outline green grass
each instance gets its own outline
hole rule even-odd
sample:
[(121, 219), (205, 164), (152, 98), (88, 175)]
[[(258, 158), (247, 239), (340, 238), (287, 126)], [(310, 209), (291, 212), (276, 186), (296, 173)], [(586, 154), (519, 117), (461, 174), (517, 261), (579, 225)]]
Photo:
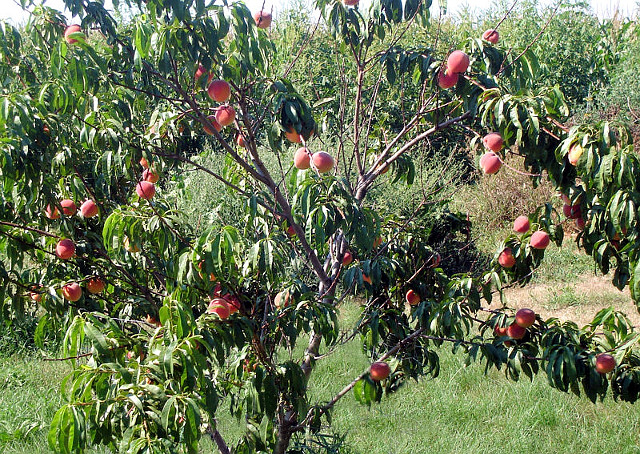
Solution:
[[(524, 380), (516, 383), (509, 381), (497, 370), (484, 375), (482, 366), (477, 364), (464, 368), (461, 357), (444, 350), (441, 352), (442, 370), (440, 377), (411, 383), (370, 408), (357, 404), (351, 393), (347, 395), (336, 406), (332, 431), (346, 436), (346, 445), (338, 452), (377, 454), (402, 453), (500, 453), (514, 451), (525, 453), (640, 453), (640, 431), (636, 406), (607, 399), (602, 403), (593, 404), (587, 399), (561, 393), (549, 387), (543, 375), (531, 382)], [(49, 422), (62, 401), (58, 391), (59, 382), (68, 370), (64, 364), (45, 362), (37, 358), (0, 359), (0, 452), (7, 454), (43, 453), (48, 451), (46, 436)], [(320, 362), (310, 384), (313, 400), (328, 400), (368, 366), (368, 361), (355, 342), (344, 346), (333, 355)], [(220, 414), (220, 428), (222, 435), (231, 440), (240, 436), (242, 426), (227, 414)], [(214, 452), (211, 442), (203, 443), (202, 452)]]

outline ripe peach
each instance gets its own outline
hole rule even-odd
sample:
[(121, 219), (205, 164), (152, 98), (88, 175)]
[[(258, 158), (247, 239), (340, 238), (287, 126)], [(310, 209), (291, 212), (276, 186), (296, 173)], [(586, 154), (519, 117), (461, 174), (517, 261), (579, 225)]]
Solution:
[(289, 291), (290, 290), (284, 290), (278, 293), (277, 293), (274, 299), (274, 303), (277, 308), (281, 309), (288, 306), (291, 302), (291, 295)]
[(563, 208), (563, 213), (567, 218), (572, 219), (577, 219), (581, 217), (581, 210), (580, 205), (564, 205)]
[(93, 200), (87, 199), (89, 200), (84, 201), (80, 207), (80, 211), (83, 217), (86, 218), (90, 218), (96, 216), (98, 213), (98, 208), (96, 204)]
[(63, 239), (58, 242), (55, 253), (61, 259), (65, 260), (70, 259), (74, 255), (76, 250), (75, 245), (72, 240), (68, 239)]
[(32, 291), (29, 293), (30, 299), (38, 303), (42, 301), (43, 295), (43, 294), (37, 291)]
[(568, 157), (569, 162), (574, 166), (576, 166), (579, 159), (582, 155), (584, 153), (584, 149), (580, 144), (576, 143), (574, 143), (570, 148), (569, 150)]
[(354, 6), (358, 5), (359, 1), (360, 0), (343, 0), (343, 4), (346, 6)]
[(211, 99), (217, 102), (226, 102), (230, 97), (231, 92), (230, 89), (230, 85), (226, 81), (218, 79), (219, 80), (213, 80), (209, 85), (207, 92)]
[(78, 40), (70, 37), (71, 34), (78, 33), (82, 31), (81, 27), (77, 24), (74, 24), (67, 27), (66, 28), (64, 33), (64, 37), (67, 43), (70, 44), (74, 44), (78, 42)]
[(362, 275), (363, 281), (369, 284), (370, 285), (372, 285), (372, 281), (371, 277), (370, 277), (363, 272)]
[(313, 154), (312, 159), (314, 165), (317, 169), (319, 173), (325, 173), (329, 172), (333, 169), (334, 165), (334, 160), (332, 156), (325, 152), (321, 151)]
[(353, 256), (351, 252), (347, 250), (344, 254), (343, 257), (342, 263), (344, 267), (345, 267), (349, 266), (352, 262), (353, 260)]
[(576, 228), (580, 230), (584, 230), (586, 223), (585, 219), (581, 217), (580, 217), (575, 220), (575, 222)]
[(550, 243), (550, 238), (547, 232), (541, 231), (537, 231), (532, 234), (530, 241), (530, 245), (534, 248), (543, 250), (547, 248)]
[(262, 29), (266, 29), (270, 27), (272, 20), (272, 16), (269, 12), (262, 10), (254, 13), (253, 17), (257, 27)]
[(459, 77), (458, 73), (449, 72), (441, 69), (438, 76), (438, 86), (442, 89), (448, 89), (455, 86), (457, 84)]
[(421, 299), (420, 295), (416, 292), (414, 290), (410, 289), (411, 290), (408, 290), (405, 296), (406, 301), (409, 305), (414, 306), (420, 303)]
[(493, 29), (488, 29), (483, 33), (482, 38), (490, 43), (496, 45), (499, 40), (499, 32)]
[(205, 67), (201, 64), (199, 64), (194, 76), (195, 82), (197, 83), (199, 79), (203, 76), (207, 76), (207, 83), (210, 83), (214, 76), (213, 74), (208, 72)]
[(50, 219), (59, 219), (60, 217), (60, 213), (57, 207), (49, 204), (46, 208), (45, 212), (45, 216)]
[(526, 329), (515, 323), (512, 323), (507, 329), (507, 335), (512, 338), (517, 340), (521, 339), (525, 336), (526, 332)]
[(502, 336), (506, 336), (507, 334), (508, 328), (506, 327), (501, 327), (498, 325), (497, 324), (494, 328), (494, 334), (499, 337)]
[(73, 302), (77, 301), (81, 298), (82, 294), (82, 290), (79, 284), (75, 282), (67, 284), (62, 287), (62, 294), (65, 299)]
[(243, 135), (240, 133), (238, 133), (236, 137), (236, 142), (238, 146), (244, 148), (245, 146), (245, 141)]
[(285, 137), (291, 142), (296, 143), (300, 143), (302, 142), (302, 138), (300, 134), (298, 134), (293, 126), (291, 126), (285, 133)]
[(143, 172), (142, 176), (143, 180), (152, 183), (156, 183), (158, 182), (160, 177), (158, 173), (155, 172), (151, 169), (145, 169)]
[(380, 381), (386, 379), (390, 374), (391, 370), (389, 365), (386, 362), (378, 361), (371, 364), (370, 369), (370, 376), (373, 381)]
[(470, 60), (468, 55), (462, 51), (456, 50), (450, 54), (447, 60), (447, 67), (449, 72), (456, 73), (462, 73), (466, 71), (470, 63)]
[(507, 269), (511, 268), (516, 264), (516, 260), (512, 252), (512, 248), (505, 248), (500, 254), (498, 258), (498, 262), (502, 267)]
[(528, 308), (522, 308), (517, 311), (515, 317), (515, 323), (523, 328), (527, 328), (533, 325), (536, 319), (536, 315), (534, 311)]
[(305, 170), (310, 168), (310, 161), (311, 161), (309, 149), (305, 147), (301, 147), (295, 152), (294, 157), (294, 166), (298, 169)]
[(520, 233), (525, 233), (529, 231), (530, 227), (530, 223), (528, 217), (523, 215), (524, 216), (519, 216), (514, 222), (514, 226), (513, 228), (515, 232)]
[(373, 248), (377, 248), (378, 247), (382, 244), (383, 240), (380, 236), (375, 239), (373, 244)]
[(605, 374), (610, 372), (614, 370), (616, 363), (615, 358), (609, 354), (604, 353), (597, 355), (595, 368), (598, 373)]
[(498, 172), (502, 166), (502, 162), (500, 158), (495, 152), (489, 151), (481, 157), (479, 162), (480, 166), (485, 174), (494, 174)]
[(491, 151), (497, 152), (503, 149), (504, 141), (501, 135), (497, 133), (490, 133), (483, 137), (483, 143), (485, 147)]
[(63, 214), (67, 216), (71, 216), (75, 215), (77, 211), (77, 207), (73, 200), (67, 199), (65, 199), (60, 202), (63, 212)]
[(142, 157), (139, 162), (140, 162), (140, 164), (144, 169), (148, 169), (149, 168), (149, 164), (146, 158), (144, 157)]
[(224, 298), (215, 298), (210, 301), (206, 312), (210, 314), (215, 313), (223, 320), (227, 319), (230, 315), (230, 312), (228, 304)]
[(214, 129), (219, 132), (221, 131), (222, 127), (218, 122), (215, 117), (215, 116), (212, 115), (207, 117), (208, 121), (210, 122), (213, 127), (213, 129), (212, 128), (207, 125), (203, 125), (205, 126), (203, 127), (205, 132), (210, 135), (214, 135), (214, 131), (213, 130)]
[(154, 316), (150, 314), (147, 314), (145, 318), (145, 322), (150, 325), (152, 325), (156, 327), (160, 327), (161, 325), (160, 321)]
[(287, 234), (289, 237), (293, 237), (296, 236), (296, 232), (293, 226), (291, 225), (289, 225), (286, 230)]
[(100, 293), (104, 290), (106, 285), (105, 283), (101, 278), (97, 277), (92, 277), (87, 283), (87, 289), (90, 293), (95, 294)]
[(224, 105), (219, 107), (215, 115), (217, 122), (223, 127), (227, 126), (233, 123), (236, 115), (235, 110), (232, 106), (228, 105)]
[(154, 184), (148, 181), (140, 181), (136, 186), (136, 192), (139, 197), (146, 200), (149, 200), (153, 198), (156, 192)]

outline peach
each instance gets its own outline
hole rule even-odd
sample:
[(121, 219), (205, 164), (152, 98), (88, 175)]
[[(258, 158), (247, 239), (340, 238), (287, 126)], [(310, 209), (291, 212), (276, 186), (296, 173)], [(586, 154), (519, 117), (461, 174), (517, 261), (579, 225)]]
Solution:
[(369, 285), (373, 285), (371, 277), (363, 273), (362, 274), (363, 281), (369, 284)]
[(314, 165), (317, 169), (319, 173), (325, 173), (329, 172), (333, 169), (334, 165), (334, 160), (332, 156), (325, 152), (321, 151), (313, 154), (312, 159)]
[(60, 213), (57, 207), (49, 204), (46, 208), (45, 212), (45, 216), (50, 219), (54, 220), (55, 219), (59, 219), (60, 217)]
[(143, 180), (152, 183), (156, 183), (158, 182), (160, 177), (158, 173), (155, 172), (151, 169), (145, 169), (143, 172), (142, 176)]
[(582, 155), (584, 153), (584, 149), (580, 144), (576, 143), (575, 143), (570, 147), (568, 155), (568, 159), (571, 165), (576, 166), (579, 159)]
[(100, 293), (104, 290), (106, 285), (105, 283), (101, 278), (97, 277), (92, 277), (87, 283), (87, 290), (92, 294), (96, 294)]
[(156, 190), (154, 184), (148, 181), (140, 181), (136, 186), (136, 192), (139, 197), (146, 200), (150, 200), (154, 197)]
[(597, 355), (595, 368), (598, 373), (605, 374), (610, 372), (614, 370), (616, 363), (615, 358), (609, 354), (604, 353)]
[(197, 83), (199, 79), (203, 76), (207, 76), (207, 83), (210, 83), (214, 76), (213, 74), (208, 72), (205, 67), (201, 64), (199, 64), (194, 76), (195, 82)]
[(580, 230), (584, 230), (586, 223), (585, 219), (581, 217), (580, 217), (575, 220), (575, 222), (576, 228)]
[(269, 12), (262, 10), (254, 13), (253, 17), (257, 27), (263, 29), (269, 28), (272, 22), (272, 16)]
[(291, 225), (289, 225), (286, 230), (287, 234), (289, 237), (293, 237), (296, 236), (296, 232), (293, 226)]
[(149, 164), (146, 158), (144, 157), (142, 157), (139, 162), (140, 162), (140, 164), (144, 169), (148, 169), (149, 168)]
[(498, 262), (502, 267), (507, 269), (511, 268), (516, 264), (516, 260), (514, 256), (511, 248), (505, 248), (500, 254), (498, 258)]
[(289, 290), (284, 290), (275, 295), (274, 302), (274, 303), (277, 308), (281, 309), (290, 305), (292, 299)]
[(490, 133), (485, 135), (483, 139), (483, 143), (485, 147), (491, 151), (498, 152), (503, 149), (504, 141), (502, 137), (499, 133)]
[(499, 39), (499, 32), (493, 29), (488, 29), (483, 33), (482, 38), (487, 41), (494, 45), (498, 43)]
[(82, 294), (82, 290), (79, 284), (75, 282), (67, 284), (62, 287), (62, 294), (65, 299), (72, 302), (76, 302), (81, 298)]
[(285, 137), (290, 141), (294, 143), (301, 143), (302, 141), (302, 136), (297, 132), (293, 126), (291, 126), (285, 133)]
[(577, 219), (581, 217), (581, 209), (580, 205), (569, 205), (565, 204), (563, 207), (563, 213), (567, 218), (572, 219)]
[(70, 44), (74, 44), (78, 42), (78, 40), (70, 37), (71, 33), (72, 34), (83, 32), (79, 24), (74, 24), (67, 27), (66, 28), (64, 32), (64, 37), (67, 43)]
[(358, 5), (359, 1), (360, 0), (343, 0), (343, 4), (346, 6), (354, 6)]
[(207, 117), (208, 122), (213, 126), (213, 129), (210, 126), (205, 124), (203, 128), (206, 133), (210, 135), (214, 135), (214, 131), (213, 130), (214, 129), (219, 132), (221, 131), (222, 127), (218, 122), (215, 117), (215, 116), (212, 115)]
[(536, 319), (536, 315), (534, 311), (528, 308), (522, 308), (517, 311), (515, 317), (515, 323), (523, 328), (527, 328), (533, 325)]
[(230, 310), (228, 304), (224, 298), (213, 298), (210, 302), (206, 311), (207, 313), (211, 314), (215, 313), (223, 320), (227, 319), (230, 315)]
[(479, 162), (480, 166), (485, 174), (494, 174), (498, 172), (502, 166), (502, 162), (500, 158), (495, 152), (489, 151), (481, 157)]
[(233, 123), (236, 115), (235, 110), (232, 106), (228, 105), (220, 106), (216, 112), (215, 117), (218, 123), (223, 127), (227, 126)]
[(420, 295), (416, 292), (414, 290), (410, 289), (411, 290), (408, 290), (405, 296), (406, 301), (409, 305), (414, 306), (420, 303), (421, 299)]
[(76, 250), (75, 245), (73, 241), (69, 239), (62, 239), (57, 243), (55, 252), (58, 257), (63, 260), (67, 260), (74, 256)]
[(520, 216), (514, 221), (514, 225), (513, 230), (518, 233), (525, 233), (529, 231), (530, 227), (530, 223), (528, 217), (523, 215), (524, 216)]
[(223, 80), (218, 79), (212, 81), (209, 85), (207, 92), (211, 99), (217, 102), (225, 102), (229, 100), (231, 92), (229, 83)]
[(353, 256), (351, 252), (347, 250), (344, 254), (343, 256), (342, 265), (345, 267), (349, 266), (352, 262), (353, 260)]
[(390, 366), (386, 362), (378, 361), (371, 364), (370, 369), (370, 376), (373, 381), (380, 381), (385, 379), (389, 376), (391, 371)]
[(512, 323), (507, 329), (507, 333), (506, 334), (510, 337), (517, 340), (521, 339), (525, 336), (526, 332), (526, 328), (524, 328), (516, 323)]
[(245, 148), (245, 140), (242, 134), (240, 133), (238, 133), (236, 137), (236, 142), (239, 147)]
[(499, 337), (502, 336), (506, 336), (507, 334), (508, 328), (506, 327), (501, 327), (498, 325), (497, 324), (494, 328), (494, 334)]
[(448, 89), (455, 86), (457, 84), (459, 77), (458, 73), (450, 73), (449, 71), (441, 70), (438, 76), (438, 86), (442, 89)]
[(543, 250), (547, 248), (550, 243), (550, 238), (547, 232), (541, 231), (537, 231), (532, 234), (530, 241), (530, 245), (534, 248)]
[(77, 211), (77, 207), (74, 201), (69, 199), (65, 199), (60, 202), (63, 212), (63, 214), (67, 216), (71, 216), (75, 215)]
[(89, 200), (84, 201), (80, 207), (80, 211), (83, 217), (86, 218), (90, 218), (96, 216), (98, 213), (98, 208), (96, 204), (93, 200), (87, 199)]
[(305, 170), (310, 168), (310, 161), (311, 161), (309, 149), (305, 147), (301, 147), (295, 152), (294, 157), (294, 166), (298, 169)]
[(456, 73), (462, 73), (466, 71), (470, 63), (470, 60), (468, 55), (462, 51), (456, 50), (450, 54), (447, 60), (447, 67), (449, 72)]

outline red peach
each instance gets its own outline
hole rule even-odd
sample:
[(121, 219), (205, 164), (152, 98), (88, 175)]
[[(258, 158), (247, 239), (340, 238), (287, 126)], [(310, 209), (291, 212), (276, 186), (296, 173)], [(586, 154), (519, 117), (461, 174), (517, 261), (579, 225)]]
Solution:
[(530, 241), (530, 246), (536, 249), (542, 249), (540, 250), (546, 249), (550, 243), (550, 238), (547, 232), (541, 231), (537, 231), (532, 234)]
[(58, 257), (63, 260), (67, 260), (74, 256), (76, 250), (75, 245), (72, 240), (68, 239), (64, 239), (59, 241), (56, 247), (56, 251), (55, 252)]
[(528, 308), (522, 308), (517, 311), (515, 317), (515, 323), (523, 328), (527, 328), (533, 325), (536, 319), (536, 315), (534, 311)]
[(447, 65), (448, 71), (451, 71), (453, 73), (462, 73), (466, 71), (470, 63), (470, 60), (468, 55), (462, 51), (456, 50), (450, 54), (447, 60)]
[(485, 174), (494, 174), (498, 172), (502, 166), (502, 162), (499, 156), (491, 151), (486, 153), (481, 157), (479, 162), (480, 166)]
[(136, 186), (136, 192), (139, 197), (146, 200), (149, 200), (154, 197), (156, 191), (154, 184), (148, 181), (140, 181)]
[(98, 208), (95, 202), (94, 201), (89, 199), (82, 203), (80, 210), (81, 213), (84, 218), (90, 218), (96, 216), (98, 213)]
[(524, 216), (520, 216), (514, 221), (514, 225), (513, 229), (518, 233), (525, 233), (529, 231), (530, 227), (530, 223), (528, 217), (523, 215)]
[(310, 155), (310, 151), (305, 147), (301, 147), (295, 152), (294, 157), (294, 165), (297, 169), (304, 170), (309, 169), (311, 160)]
[(216, 112), (215, 117), (219, 124), (223, 127), (227, 126), (233, 123), (236, 115), (235, 110), (232, 106), (228, 105), (220, 106)]
[(217, 102), (226, 102), (230, 97), (231, 92), (230, 86), (226, 81), (217, 79), (219, 80), (213, 80), (209, 85), (207, 92), (211, 99)]

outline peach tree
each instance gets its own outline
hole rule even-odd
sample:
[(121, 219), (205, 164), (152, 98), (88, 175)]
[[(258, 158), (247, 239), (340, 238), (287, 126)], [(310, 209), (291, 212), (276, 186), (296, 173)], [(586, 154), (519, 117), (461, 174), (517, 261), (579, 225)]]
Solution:
[[(637, 210), (638, 160), (624, 126), (605, 123), (565, 127), (570, 111), (559, 88), (530, 89), (537, 72), (535, 55), (506, 50), (498, 40), (499, 29), (461, 42), (459, 50), (438, 50), (436, 46), (402, 46), (404, 35), (430, 22), (430, 0), (375, 0), (365, 9), (357, 1), (315, 0), (324, 27), (308, 33), (325, 33), (335, 52), (350, 63), (328, 98), (305, 99), (287, 76), (308, 48), (303, 44), (291, 54), (278, 54), (270, 11), (251, 11), (241, 2), (186, 0), (119, 0), (137, 14), (119, 24), (100, 2), (65, 0), (65, 6), (81, 23), (68, 25), (60, 12), (38, 5), (24, 30), (1, 24), (2, 107), (0, 113), (2, 199), (0, 224), (2, 317), (6, 323), (30, 313), (40, 317), (36, 338), (58, 331), (62, 339), (62, 359), (74, 364), (62, 387), (67, 403), (55, 414), (48, 437), (56, 452), (75, 452), (100, 443), (121, 452), (195, 452), (203, 434), (211, 437), (221, 452), (300, 452), (304, 439), (324, 429), (337, 402), (347, 394), (368, 405), (410, 380), (439, 372), (438, 349), (446, 343), (471, 360), (504, 370), (509, 378), (544, 373), (558, 390), (602, 399), (610, 387), (614, 398), (635, 402), (640, 388), (637, 334), (625, 314), (605, 309), (586, 327), (507, 308), (489, 309), (489, 304), (506, 286), (527, 284), (550, 242), (562, 243), (565, 218), (575, 218), (581, 230), (578, 240), (604, 274), (613, 268), (614, 284), (640, 301)], [(411, 216), (382, 216), (368, 198), (382, 177), (404, 186), (415, 182), (415, 157), (427, 150), (430, 142), (452, 130), (466, 133), (485, 173), (501, 171), (506, 152), (520, 154), (535, 183), (548, 177), (566, 201), (562, 214), (550, 203), (520, 220), (486, 269), (451, 275), (421, 224), (426, 198)], [(242, 201), (242, 223), (232, 226), (212, 220), (196, 227), (185, 220), (175, 198), (185, 171), (207, 174), (226, 186), (229, 198)], [(315, 365), (340, 345), (357, 337), (374, 363), (328, 402), (312, 402), (307, 388)], [(216, 428), (216, 413), (222, 404), (247, 425), (244, 437), (233, 447)], [(356, 326), (340, 327), (339, 307), (356, 296), (362, 311)], [(396, 116), (379, 100), (394, 89), (401, 103)], [(468, 221), (458, 218), (448, 226), (456, 233), (468, 230)], [(204, 164), (208, 154), (222, 162), (219, 171)]]

